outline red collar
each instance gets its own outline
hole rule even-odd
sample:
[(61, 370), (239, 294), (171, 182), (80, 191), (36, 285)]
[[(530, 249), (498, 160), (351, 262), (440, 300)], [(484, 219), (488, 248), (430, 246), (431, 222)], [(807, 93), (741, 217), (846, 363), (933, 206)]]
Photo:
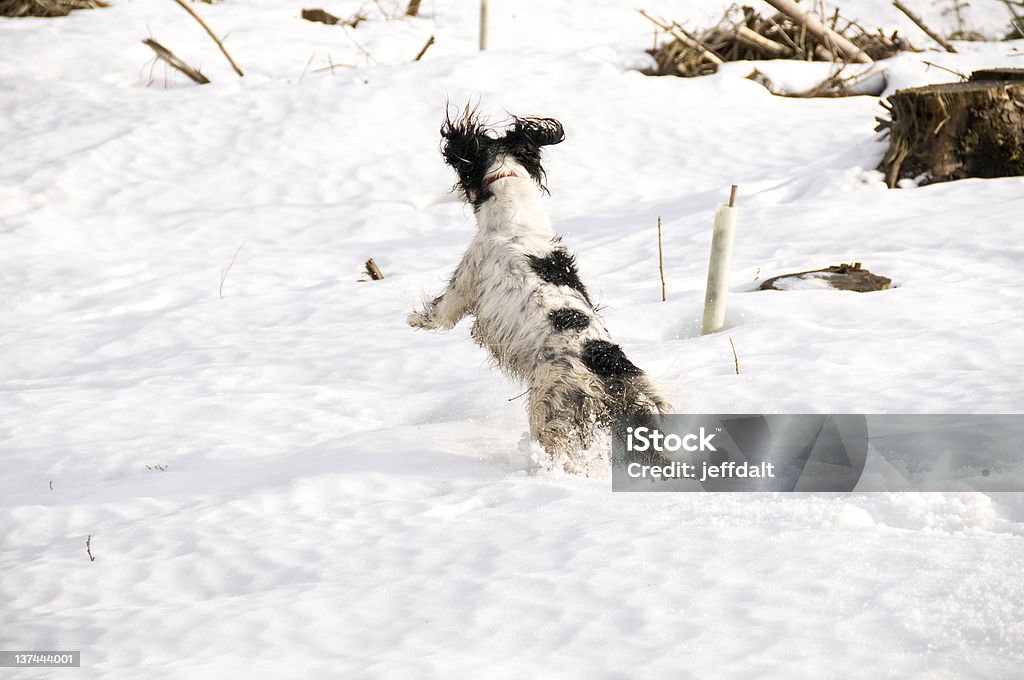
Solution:
[(500, 179), (510, 177), (518, 178), (519, 176), (513, 171), (502, 172), (485, 179), (480, 190), (480, 194), (485, 193), (493, 183)]

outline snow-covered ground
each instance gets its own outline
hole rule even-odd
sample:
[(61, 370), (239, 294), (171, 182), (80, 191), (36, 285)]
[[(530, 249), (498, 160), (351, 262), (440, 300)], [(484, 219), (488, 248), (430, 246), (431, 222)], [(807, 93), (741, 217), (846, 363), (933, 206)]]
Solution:
[[(401, 3), (244, 1), (195, 5), (248, 75), (239, 80), (198, 25), (173, 2), (114, 0), (111, 8), (57, 18), (0, 21), (0, 649), (81, 649), (80, 671), (5, 671), (24, 678), (409, 677), (1016, 678), (1024, 661), (1024, 505), (1021, 494), (760, 495), (611, 493), (607, 473), (571, 477), (545, 468), (527, 443), (522, 391), (491, 368), (462, 325), (449, 335), (413, 332), (403, 320), (424, 294), (438, 291), (473, 233), (472, 214), (447, 191), (454, 179), (436, 151), (445, 105), (475, 101), (498, 120), (507, 112), (559, 117), (568, 139), (548, 152), (549, 210), (601, 304), (608, 327), (633, 360), (663, 384), (680, 412), (1015, 413), (1024, 402), (1024, 179), (972, 180), (890, 192), (874, 170), (885, 148), (872, 133), (880, 102), (870, 97), (824, 100), (779, 98), (747, 79), (751, 64), (734, 64), (701, 79), (651, 78), (636, 72), (654, 36), (632, 0), (491, 0), (492, 51), (476, 52), (476, 2), (425, 0), (420, 19), (384, 17)], [(742, 187), (727, 331), (699, 336), (711, 217), (733, 182)], [(891, 88), (952, 80), (949, 69), (1024, 65), (1024, 43), (958, 43), (961, 53), (904, 54), (885, 63)], [(818, 290), (756, 292), (758, 278), (855, 261), (894, 280), (896, 288), (870, 295)], [(930, 42), (885, 0), (848, 0), (841, 9), (866, 25), (900, 29), (922, 48)], [(722, 13), (725, 1), (653, 0), (639, 5), (695, 26)], [(151, 34), (214, 81), (201, 88), (157, 63), (140, 40)], [(993, 37), (1009, 24), (1002, 1), (972, 0), (968, 21)], [(303, 5), (370, 17), (355, 30), (302, 21)], [(779, 82), (815, 81), (822, 65), (778, 63), (757, 66)], [(662, 216), (669, 301), (661, 303), (655, 229)], [(938, 5), (913, 2), (937, 29), (952, 28)], [(384, 281), (360, 282), (368, 257), (381, 265)], [(410, 63), (430, 35), (437, 40), (420, 63)]]

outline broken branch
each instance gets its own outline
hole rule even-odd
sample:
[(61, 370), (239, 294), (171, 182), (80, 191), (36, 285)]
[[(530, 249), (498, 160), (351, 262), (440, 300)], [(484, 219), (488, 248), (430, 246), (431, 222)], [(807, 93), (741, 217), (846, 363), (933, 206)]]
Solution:
[(201, 84), (207, 84), (211, 82), (200, 72), (189, 65), (164, 46), (153, 39), (148, 38), (142, 41), (142, 42), (153, 50), (156, 54), (158, 58), (163, 60), (173, 68), (183, 73), (195, 82)]
[(893, 5), (903, 13), (926, 34), (933, 40), (945, 49), (948, 53), (956, 53), (956, 51), (951, 45), (924, 23), (924, 21), (899, 0), (894, 0)]
[(435, 43), (435, 38), (432, 34), (416, 56), (413, 61), (416, 62), (420, 61), (429, 48)]
[(215, 42), (222, 53), (229, 62), (235, 71), (241, 78), (244, 74), (228, 53), (222, 43), (203, 20), (182, 0), (173, 0), (190, 14), (203, 28), (211, 38)]

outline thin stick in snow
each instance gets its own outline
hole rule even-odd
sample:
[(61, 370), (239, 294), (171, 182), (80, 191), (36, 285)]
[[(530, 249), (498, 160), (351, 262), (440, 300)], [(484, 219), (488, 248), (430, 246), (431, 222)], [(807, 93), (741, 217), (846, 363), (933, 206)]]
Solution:
[(666, 301), (666, 288), (663, 265), (662, 233), (661, 226), (661, 216), (659, 216), (657, 224), (658, 232), (659, 267), (661, 282), (662, 301)]
[(219, 298), (223, 299), (224, 295), (223, 290), (227, 275), (233, 265), (238, 254), (244, 245), (244, 241), (236, 250), (232, 258), (227, 267), (222, 270), (219, 288)]
[(427, 41), (416, 56), (413, 61), (418, 62), (424, 55), (430, 47), (434, 44), (435, 40), (435, 36), (431, 35)]
[(190, 14), (203, 28), (215, 43), (239, 76), (244, 76), (244, 74), (228, 53), (222, 43), (202, 19), (182, 0), (173, 0)]
[(951, 45), (924, 23), (923, 19), (917, 15), (899, 0), (894, 0), (893, 5), (903, 13), (925, 33), (948, 52), (953, 53), (957, 52)]
[(181, 72), (191, 79), (195, 82), (201, 84), (207, 84), (211, 82), (200, 72), (189, 65), (164, 46), (151, 38), (146, 38), (142, 42), (152, 49), (156, 54), (158, 58), (163, 60), (173, 68)]
[(740, 373), (739, 363), (735, 345), (731, 337), (730, 336), (729, 340), (733, 355), (734, 359), (735, 369), (736, 374), (739, 375)]
[(87, 554), (91, 562), (95, 562), (95, 558), (91, 552), (91, 533), (87, 538), (86, 542)]
[(1002, 0), (1003, 4), (1007, 7), (1008, 11), (1012, 14), (1013, 18), (1011, 22), (1014, 28), (1021, 37), (1024, 37), (1024, 19), (1017, 12), (1009, 0)]

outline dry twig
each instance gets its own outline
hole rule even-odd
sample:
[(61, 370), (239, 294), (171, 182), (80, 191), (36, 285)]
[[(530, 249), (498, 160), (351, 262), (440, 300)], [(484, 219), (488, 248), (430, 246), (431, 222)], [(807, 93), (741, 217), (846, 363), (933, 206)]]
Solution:
[(416, 56), (413, 61), (416, 62), (420, 61), (427, 51), (435, 42), (435, 36), (431, 35), (427, 41)]
[(739, 375), (740, 371), (738, 357), (736, 350), (735, 345), (731, 337), (729, 337), (729, 340), (734, 358), (735, 370), (736, 374)]
[(152, 49), (156, 54), (158, 58), (163, 60), (173, 68), (183, 73), (195, 82), (201, 84), (207, 84), (211, 82), (200, 72), (189, 65), (164, 46), (151, 38), (146, 38), (142, 42)]
[(203, 28), (211, 38), (215, 42), (222, 53), (229, 62), (235, 71), (241, 77), (245, 75), (228, 53), (220, 40), (216, 36), (205, 22), (182, 0), (173, 0), (190, 14)]
[(236, 250), (229, 264), (222, 270), (219, 288), (219, 298), (223, 299), (224, 295), (223, 290), (227, 275), (232, 267), (236, 259), (238, 254), (244, 245), (244, 241)]
[(956, 53), (956, 50), (945, 40), (928, 26), (926, 25), (921, 17), (917, 15), (899, 0), (894, 0), (892, 4), (904, 14), (926, 34), (942, 47), (949, 53)]
[(662, 301), (666, 301), (666, 286), (664, 274), (663, 263), (662, 235), (661, 224), (661, 216), (659, 215), (657, 224), (658, 234), (659, 267), (661, 282)]

